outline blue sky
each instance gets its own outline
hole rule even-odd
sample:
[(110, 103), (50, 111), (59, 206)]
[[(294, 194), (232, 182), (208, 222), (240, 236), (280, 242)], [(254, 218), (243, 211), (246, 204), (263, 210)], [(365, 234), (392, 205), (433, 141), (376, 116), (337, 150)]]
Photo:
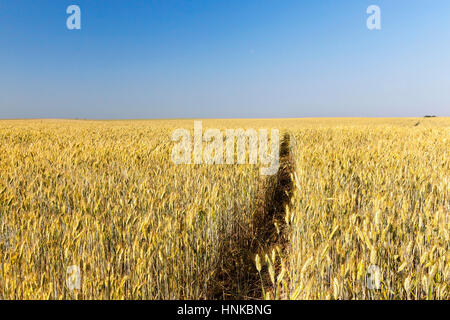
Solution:
[[(124, 1), (64, 0), (0, 0), (0, 118), (84, 118), (105, 119), (114, 118), (293, 117), (385, 117), (420, 116), (427, 114), (450, 116), (450, 1), (446, 0), (375, 0), (321, 1), (259, 0)], [(68, 30), (66, 26), (66, 8), (73, 3), (81, 7), (81, 30)], [(366, 28), (367, 7), (373, 4), (380, 6), (382, 29), (370, 31)]]

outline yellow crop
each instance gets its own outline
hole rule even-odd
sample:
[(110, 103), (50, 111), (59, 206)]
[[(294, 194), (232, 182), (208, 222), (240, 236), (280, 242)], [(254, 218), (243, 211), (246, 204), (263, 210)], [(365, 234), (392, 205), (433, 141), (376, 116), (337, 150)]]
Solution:
[[(288, 204), (270, 190), (282, 181), (278, 176), (260, 177), (258, 165), (176, 165), (171, 161), (172, 131), (177, 128), (192, 128), (193, 120), (112, 121), (26, 120), (0, 121), (0, 299), (200, 299), (237, 298), (324, 299), (449, 299), (449, 222), (450, 122), (448, 118), (412, 119), (314, 119), (204, 120), (204, 128), (277, 128), (290, 137), (289, 156), (292, 166), (282, 168), (291, 175)], [(367, 270), (373, 264), (381, 269), (381, 289), (369, 290), (366, 285)], [(67, 280), (67, 269), (78, 265), (81, 277), (81, 288), (69, 288)]]
[[(285, 279), (289, 286), (279, 294), (282, 298), (311, 299), (449, 299), (450, 255), (450, 209), (449, 186), (450, 162), (449, 158), (450, 142), (450, 129), (448, 124), (434, 127), (425, 121), (423, 126), (404, 127), (409, 121), (405, 120), (400, 126), (388, 120), (386, 125), (335, 126), (297, 129), (291, 131), (295, 141), (294, 155), (295, 169), (292, 173), (293, 191), (285, 218), (286, 224), (286, 248), (282, 256), (288, 266), (289, 274)], [(368, 271), (372, 265), (380, 270), (380, 288), (372, 291), (367, 285)]]

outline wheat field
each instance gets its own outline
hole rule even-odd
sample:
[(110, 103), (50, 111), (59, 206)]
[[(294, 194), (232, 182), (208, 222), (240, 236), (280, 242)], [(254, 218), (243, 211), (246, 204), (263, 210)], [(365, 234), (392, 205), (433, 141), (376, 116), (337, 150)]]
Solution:
[[(319, 119), (241, 119), (203, 120), (204, 128), (278, 128), (289, 141), (278, 176), (260, 176), (258, 164), (214, 165), (201, 164), (177, 165), (171, 161), (171, 133), (177, 128), (192, 128), (192, 120), (140, 120), (118, 121), (58, 120), (0, 120), (0, 299), (359, 299), (449, 299), (450, 255), (449, 226), (450, 118), (340, 119)], [(81, 277), (80, 288), (69, 288), (67, 271), (70, 266), (78, 266)], [(366, 288), (367, 272), (372, 265), (380, 269), (377, 289)], [(273, 196), (274, 190), (283, 190), (283, 197)]]

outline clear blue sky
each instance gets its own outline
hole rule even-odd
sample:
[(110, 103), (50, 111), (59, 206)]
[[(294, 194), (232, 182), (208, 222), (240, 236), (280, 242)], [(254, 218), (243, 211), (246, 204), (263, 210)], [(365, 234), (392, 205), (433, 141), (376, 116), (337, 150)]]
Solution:
[[(350, 0), (346, 1), (318, 0), (301, 1), (279, 0), (199, 0), (183, 1), (161, 0), (156, 1), (44, 0), (0, 0), (0, 118), (130, 118), (227, 117), (420, 116), (427, 114), (450, 116), (450, 0)], [(381, 7), (382, 31), (369, 31), (366, 26), (366, 9), (371, 3)], [(81, 7), (81, 30), (67, 30), (66, 25), (66, 9), (71, 3)]]

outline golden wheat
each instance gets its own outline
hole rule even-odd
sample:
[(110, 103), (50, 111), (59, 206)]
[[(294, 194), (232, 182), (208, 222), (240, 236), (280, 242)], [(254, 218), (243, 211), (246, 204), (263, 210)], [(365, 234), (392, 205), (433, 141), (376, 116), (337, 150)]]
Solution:
[[(258, 165), (175, 165), (171, 160), (171, 133), (176, 128), (192, 128), (191, 120), (117, 121), (22, 120), (0, 121), (0, 299), (204, 299), (230, 296), (243, 297), (251, 291), (244, 287), (255, 286), (265, 298), (300, 299), (448, 299), (450, 269), (449, 258), (449, 172), (450, 122), (448, 118), (410, 119), (316, 119), (204, 120), (204, 127), (229, 128), (277, 128), (290, 131), (291, 155), (296, 169), (292, 172), (293, 192), (282, 221), (273, 221), (285, 241), (248, 245), (256, 240), (254, 224), (264, 189), (271, 187), (267, 178), (259, 176)], [(367, 272), (372, 264), (381, 270), (381, 289), (371, 290), (366, 287)], [(71, 265), (80, 266), (81, 289), (68, 289), (66, 272)], [(244, 254), (252, 257), (254, 275), (261, 274), (259, 283), (254, 277), (238, 277), (226, 271), (240, 272), (248, 261), (243, 258)], [(235, 283), (231, 286), (223, 281), (241, 282), (248, 278), (253, 284)], [(235, 269), (224, 270), (223, 265), (234, 265)], [(243, 292), (225, 292), (229, 288)]]
[[(280, 257), (288, 274), (283, 276), (284, 286), (274, 286), (283, 292), (284, 298), (299, 299), (449, 299), (449, 278), (450, 274), (449, 253), (449, 214), (450, 210), (449, 191), (450, 162), (448, 156), (450, 144), (448, 126), (442, 127), (404, 128), (397, 126), (364, 126), (350, 127), (346, 126), (296, 130), (292, 133), (296, 143), (294, 158), (296, 169), (292, 176), (294, 184), (294, 193), (285, 215), (287, 243), (285, 252)], [(372, 265), (380, 270), (380, 288), (372, 289), (367, 286), (367, 276)]]

